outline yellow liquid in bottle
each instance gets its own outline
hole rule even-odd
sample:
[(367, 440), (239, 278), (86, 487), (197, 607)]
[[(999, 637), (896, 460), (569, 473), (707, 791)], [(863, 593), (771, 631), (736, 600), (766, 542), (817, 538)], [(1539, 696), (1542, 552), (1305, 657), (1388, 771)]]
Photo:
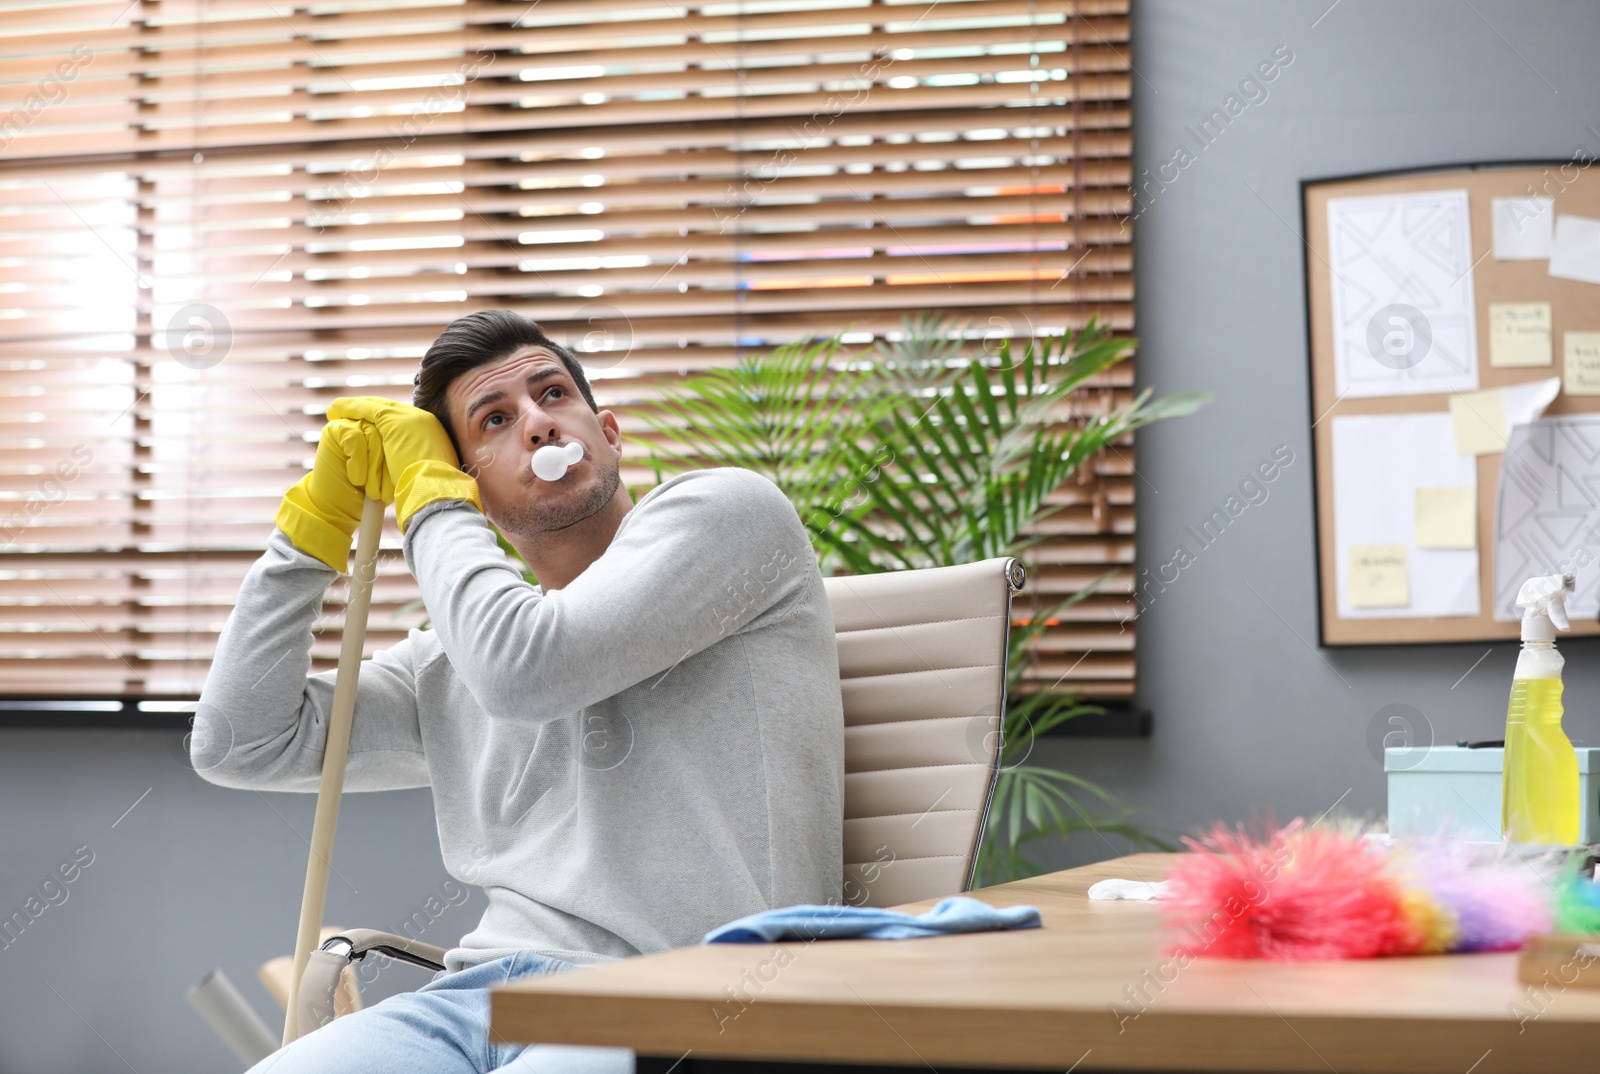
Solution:
[(1575, 846), (1578, 841), (1580, 809), (1576, 752), (1562, 729), (1561, 678), (1527, 678), (1513, 681), (1506, 731), (1503, 784), (1503, 835), (1510, 842)]

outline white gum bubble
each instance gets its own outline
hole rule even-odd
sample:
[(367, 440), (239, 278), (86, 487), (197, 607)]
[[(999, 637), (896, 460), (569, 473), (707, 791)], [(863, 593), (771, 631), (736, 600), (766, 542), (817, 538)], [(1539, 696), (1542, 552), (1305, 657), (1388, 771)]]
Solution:
[(583, 445), (576, 441), (571, 441), (563, 446), (546, 445), (536, 450), (532, 458), (532, 468), (535, 475), (541, 479), (554, 482), (564, 476), (568, 469), (583, 458)]

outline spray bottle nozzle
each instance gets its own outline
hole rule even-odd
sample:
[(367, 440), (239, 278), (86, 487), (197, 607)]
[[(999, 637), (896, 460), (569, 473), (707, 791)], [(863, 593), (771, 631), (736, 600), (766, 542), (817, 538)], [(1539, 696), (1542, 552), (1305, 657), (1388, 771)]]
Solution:
[(1575, 577), (1571, 573), (1536, 577), (1525, 582), (1518, 594), (1516, 605), (1523, 612), (1522, 625), (1522, 640), (1553, 640), (1555, 628), (1564, 631), (1570, 630), (1570, 623), (1564, 605), (1565, 599), (1575, 590)]

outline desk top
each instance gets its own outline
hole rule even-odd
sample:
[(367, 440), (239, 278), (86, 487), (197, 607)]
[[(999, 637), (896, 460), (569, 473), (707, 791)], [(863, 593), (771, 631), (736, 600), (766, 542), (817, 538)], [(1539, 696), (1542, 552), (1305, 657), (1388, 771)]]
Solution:
[[(1142, 854), (967, 893), (997, 907), (1028, 903), (1040, 908), (1043, 928), (894, 941), (858, 940), (696, 946), (510, 983), (492, 991), (492, 1031), (503, 1040), (626, 1046), (646, 1055), (827, 1061), (840, 1063), (1096, 1070), (1283, 1071), (1457, 1074), (1516, 1074), (1600, 1070), (1600, 991), (1551, 984), (1539, 998), (1517, 983), (1515, 953), (1291, 964), (1198, 959), (1184, 967), (1164, 953), (1156, 908), (1147, 903), (1088, 901), (1087, 886), (1106, 877), (1160, 880), (1177, 856)], [(938, 901), (931, 899), (896, 908), (920, 914)]]

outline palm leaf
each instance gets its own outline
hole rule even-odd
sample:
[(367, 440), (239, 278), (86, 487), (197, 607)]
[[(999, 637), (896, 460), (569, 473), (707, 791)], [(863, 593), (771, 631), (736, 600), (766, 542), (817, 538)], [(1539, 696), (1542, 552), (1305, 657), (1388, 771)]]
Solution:
[(642, 420), (660, 437), (652, 452), (653, 465), (674, 473), (715, 465), (743, 466), (769, 477), (805, 509), (822, 502), (836, 481), (851, 433), (879, 422), (898, 401), (867, 373), (848, 362), (834, 362), (841, 345), (836, 337), (819, 341), (796, 341), (765, 356), (745, 356), (734, 368), (710, 370), (663, 389), (655, 408), (640, 411)]

